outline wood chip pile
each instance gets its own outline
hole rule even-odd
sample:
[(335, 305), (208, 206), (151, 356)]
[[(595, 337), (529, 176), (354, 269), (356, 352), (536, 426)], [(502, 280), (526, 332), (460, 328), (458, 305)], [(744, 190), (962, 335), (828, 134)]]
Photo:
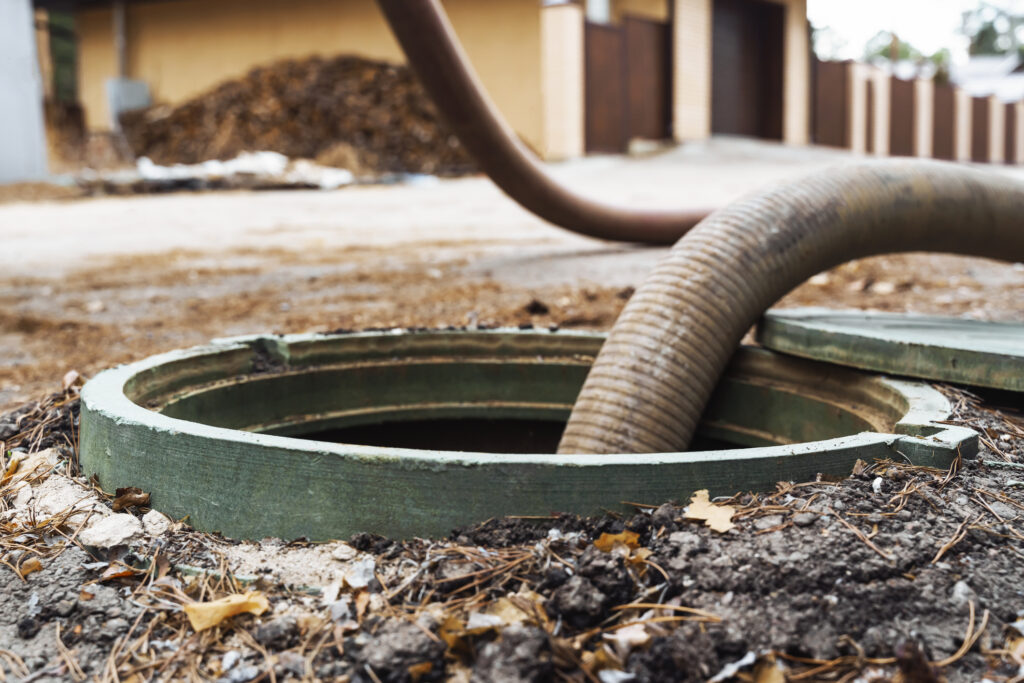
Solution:
[(160, 105), (122, 115), (122, 128), (135, 156), (147, 156), (158, 164), (197, 163), (210, 159), (230, 159), (245, 151), (271, 150), (296, 158), (313, 158), (319, 163), (347, 168), (358, 176), (408, 172), (450, 175), (471, 172), (472, 166), (456, 138), (442, 124), (432, 103), (409, 68), (348, 56), (281, 61), (268, 66), (255, 68), (238, 80), (228, 81), (193, 99), (176, 106)]

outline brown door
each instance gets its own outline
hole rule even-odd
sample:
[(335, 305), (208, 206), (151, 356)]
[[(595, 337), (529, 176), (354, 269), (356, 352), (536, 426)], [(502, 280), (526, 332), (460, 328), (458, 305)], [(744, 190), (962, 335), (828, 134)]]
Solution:
[(814, 105), (814, 143), (821, 145), (848, 148), (850, 144), (849, 123), (849, 64), (845, 62), (823, 61), (815, 59), (814, 73), (816, 83)]
[(972, 131), (971, 144), (971, 160), (975, 162), (989, 162), (989, 101), (987, 97), (973, 97), (972, 102), (971, 127)]
[(914, 82), (893, 77), (890, 81), (891, 106), (890, 111), (890, 154), (896, 156), (914, 156), (915, 152), (914, 138), (915, 134), (915, 89)]
[(628, 104), (628, 138), (662, 139), (670, 136), (671, 104), (671, 49), (670, 26), (666, 23), (630, 16), (625, 16), (623, 24), (627, 78)]
[(628, 142), (626, 64), (623, 56), (625, 42), (623, 32), (616, 26), (586, 22), (585, 27), (585, 143), (586, 151), (615, 153), (625, 150)]
[(782, 138), (783, 27), (785, 7), (778, 4), (753, 0), (714, 0), (712, 44), (712, 132), (775, 139)]
[(1017, 163), (1016, 153), (1017, 145), (1016, 137), (1017, 133), (1017, 111), (1015, 103), (1007, 103), (1004, 110), (1005, 112), (1004, 119), (1005, 123), (1004, 142), (1004, 158), (1006, 163), (1011, 164)]
[(954, 136), (955, 118), (955, 97), (953, 87), (948, 84), (937, 84), (934, 86), (933, 105), (933, 157), (937, 159), (950, 160), (955, 160)]

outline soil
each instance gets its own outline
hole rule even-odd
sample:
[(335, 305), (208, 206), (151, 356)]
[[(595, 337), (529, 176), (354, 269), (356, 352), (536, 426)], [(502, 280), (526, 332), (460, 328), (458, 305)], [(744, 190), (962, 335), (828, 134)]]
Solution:
[[(1024, 597), (1018, 584), (1024, 546), (1024, 434), (1019, 397), (944, 388), (957, 407), (956, 421), (983, 432), (980, 457), (948, 472), (871, 462), (843, 481), (784, 482), (771, 494), (733, 496), (735, 528), (723, 534), (684, 518), (685, 501), (646, 501), (633, 517), (505, 519), (455, 531), (446, 539), (399, 541), (363, 535), (319, 546), (292, 538), (245, 542), (194, 532), (183, 522), (150, 518), (144, 505), (117, 513), (146, 529), (118, 546), (84, 546), (82, 527), (114, 518), (111, 502), (75, 471), (77, 372), (86, 377), (111, 365), (221, 337), (246, 333), (462, 325), (535, 325), (607, 329), (663, 249), (618, 248), (554, 235), (469, 180), (432, 188), (431, 204), (410, 189), (404, 196), (403, 232), (391, 231), (374, 192), (288, 198), (299, 219), (290, 220), (264, 198), (244, 198), (258, 216), (235, 221), (239, 204), (208, 194), (190, 224), (171, 203), (117, 199), (122, 223), (107, 231), (113, 200), (82, 202), (68, 215), (51, 206), (6, 208), (5, 244), (20, 245), (0, 273), (0, 451), (50, 452), (54, 462), (32, 475), (0, 466), (0, 669), (15, 680), (165, 680), (538, 681), (804, 680), (1005, 681), (1024, 676)], [(818, 276), (786, 297), (779, 305), (824, 305), (1024, 321), (1024, 267), (972, 259), (918, 254), (862, 260)], [(197, 633), (186, 618), (183, 606), (256, 590), (270, 602), (263, 614), (241, 614)], [(63, 491), (78, 512), (67, 514), (37, 503), (45, 491)], [(44, 250), (28, 224), (35, 217), (56, 240)], [(358, 223), (339, 225), (319, 220), (326, 215), (356, 215)], [(177, 239), (193, 244), (202, 231), (203, 248), (166, 248)], [(673, 199), (652, 183), (633, 183), (665, 201)], [(601, 542), (602, 535), (626, 532), (619, 544)], [(410, 212), (443, 227), (428, 231)], [(707, 193), (738, 191), (739, 180)], [(683, 167), (703, 174), (697, 161)]]
[[(444, 327), (450, 325), (556, 325), (566, 328), (608, 329), (642, 277), (642, 267), (606, 276), (600, 271), (572, 282), (531, 271), (534, 266), (510, 264), (503, 255), (511, 246), (467, 242), (331, 249), (308, 252), (245, 248), (214, 256), (201, 252), (181, 251), (105, 258), (96, 265), (53, 276), (0, 275), (0, 344), (9, 351), (0, 361), (0, 409), (9, 408), (59, 387), (60, 378), (71, 369), (88, 376), (104, 368), (168, 350), (204, 343), (213, 338), (260, 332), (284, 333), (377, 327)], [(1024, 268), (975, 259), (929, 255), (899, 255), (852, 262), (820, 276), (791, 293), (778, 305), (901, 310), (1002, 320), (1024, 321)], [(663, 250), (644, 249), (617, 256), (621, 260), (640, 257), (638, 264), (654, 263)], [(578, 253), (556, 254), (549, 269), (562, 270)]]
[[(398, 541), (365, 535), (324, 544), (269, 539), (245, 543), (193, 531), (181, 522), (154, 527), (144, 506), (130, 509), (149, 531), (120, 546), (89, 548), (76, 540), (78, 520), (33, 514), (46, 486), (76, 485), (81, 499), (109, 507), (111, 502), (74, 474), (75, 385), (0, 420), (17, 426), (14, 452), (54, 445), (45, 465), (26, 473), (16, 469), (0, 489), (0, 571), (9, 576), (0, 586), (0, 665), (17, 680), (166, 680), (185, 677), (224, 680), (471, 681), (690, 681), (721, 680), (1006, 681), (1024, 673), (1021, 652), (1024, 604), (1018, 578), (1024, 552), (1024, 471), (1016, 462), (1024, 452), (1024, 425), (960, 389), (944, 386), (954, 405), (956, 423), (985, 426), (1004, 448), (996, 453), (983, 443), (978, 460), (959, 461), (948, 473), (891, 462), (863, 463), (845, 481), (780, 482), (775, 492), (716, 501), (734, 506), (734, 528), (722, 533), (690, 519), (676, 502), (639, 507), (632, 517), (504, 519), (453, 531), (447, 539)], [(183, 614), (185, 605), (252, 590), (268, 598), (268, 610), (227, 619), (196, 633)], [(24, 495), (24, 478), (36, 496)]]

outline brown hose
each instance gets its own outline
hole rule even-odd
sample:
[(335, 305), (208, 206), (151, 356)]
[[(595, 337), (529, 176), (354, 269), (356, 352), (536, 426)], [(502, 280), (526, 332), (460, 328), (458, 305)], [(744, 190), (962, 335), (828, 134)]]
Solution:
[(914, 251), (937, 251), (1007, 260), (1024, 260), (1024, 186), (1019, 182), (985, 172), (944, 163), (900, 161), (858, 165), (823, 173), (754, 196), (716, 212), (678, 242), (628, 303), (591, 369), (559, 447), (559, 453), (676, 452), (687, 448), (710, 394), (743, 335), (769, 306), (812, 275), (850, 260), (883, 253)]
[(541, 218), (568, 230), (600, 239), (670, 245), (707, 215), (707, 211), (668, 212), (635, 210), (601, 204), (572, 193), (549, 176), (535, 156), (517, 137), (490, 100), (468, 62), (443, 9), (437, 0), (377, 0), (379, 5), (410, 64), (443, 116), (462, 144), (484, 172), (511, 198)]

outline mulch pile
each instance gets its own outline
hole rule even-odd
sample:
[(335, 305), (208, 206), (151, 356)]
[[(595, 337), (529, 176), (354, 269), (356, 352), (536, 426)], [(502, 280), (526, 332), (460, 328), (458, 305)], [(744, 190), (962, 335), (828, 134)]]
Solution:
[(344, 167), (358, 175), (409, 173), (455, 175), (472, 171), (472, 165), (457, 140), (440, 121), (434, 106), (412, 72), (407, 68), (350, 56), (282, 61), (253, 69), (240, 79), (230, 81), (177, 106), (160, 105), (122, 115), (122, 129), (135, 156), (146, 156), (161, 165), (198, 163), (211, 159), (230, 159), (245, 151), (275, 151), (293, 158), (312, 158), (324, 165)]

